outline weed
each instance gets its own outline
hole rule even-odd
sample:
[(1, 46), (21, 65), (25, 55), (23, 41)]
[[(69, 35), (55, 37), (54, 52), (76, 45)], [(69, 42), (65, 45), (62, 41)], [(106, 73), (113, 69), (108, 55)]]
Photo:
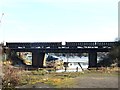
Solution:
[(2, 80), (2, 88), (3, 90), (10, 89), (10, 90), (15, 89), (15, 85), (16, 86), (19, 84), (20, 80), (20, 76), (18, 74), (19, 70), (18, 72), (18, 69), (16, 69), (9, 65), (4, 65), (3, 68), (3, 72), (4, 74)]

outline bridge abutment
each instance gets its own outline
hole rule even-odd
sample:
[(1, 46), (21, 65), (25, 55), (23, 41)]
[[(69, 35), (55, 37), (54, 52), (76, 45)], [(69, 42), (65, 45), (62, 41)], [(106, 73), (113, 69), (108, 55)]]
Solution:
[(88, 55), (89, 59), (89, 64), (88, 68), (98, 67), (97, 66), (97, 52), (89, 52), (89, 57)]
[(45, 53), (41, 53), (37, 51), (33, 51), (32, 54), (32, 66), (38, 68), (40, 67), (41, 69), (43, 66), (43, 65)]

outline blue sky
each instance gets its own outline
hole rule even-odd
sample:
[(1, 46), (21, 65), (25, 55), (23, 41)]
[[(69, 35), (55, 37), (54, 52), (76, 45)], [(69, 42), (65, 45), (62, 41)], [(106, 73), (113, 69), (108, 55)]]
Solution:
[(1, 43), (4, 39), (5, 42), (42, 42), (48, 42), (46, 41), (53, 42), (53, 41), (60, 42), (71, 41), (75, 42), (88, 41), (114, 41), (118, 36), (118, 1), (120, 0), (0, 0), (0, 14), (4, 13), (4, 15), (2, 19), (2, 23), (0, 23), (0, 39)]

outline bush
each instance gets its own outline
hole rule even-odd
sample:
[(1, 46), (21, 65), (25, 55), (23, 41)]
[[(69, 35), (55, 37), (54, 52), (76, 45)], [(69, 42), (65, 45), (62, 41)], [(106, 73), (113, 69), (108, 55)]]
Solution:
[(7, 89), (11, 90), (15, 89), (15, 85), (16, 86), (19, 84), (20, 78), (18, 74), (18, 69), (15, 68), (9, 65), (4, 65), (3, 68), (3, 72), (4, 74), (2, 80), (2, 89), (5, 90), (9, 90)]

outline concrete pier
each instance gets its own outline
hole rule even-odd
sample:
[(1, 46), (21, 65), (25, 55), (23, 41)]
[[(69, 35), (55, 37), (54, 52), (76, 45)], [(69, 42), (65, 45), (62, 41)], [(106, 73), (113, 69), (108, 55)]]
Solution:
[(33, 51), (32, 54), (32, 66), (38, 68), (42, 68), (43, 66), (44, 59), (45, 53), (41, 53), (38, 51)]
[(89, 57), (88, 55), (89, 59), (89, 68), (97, 67), (97, 52), (89, 52)]

